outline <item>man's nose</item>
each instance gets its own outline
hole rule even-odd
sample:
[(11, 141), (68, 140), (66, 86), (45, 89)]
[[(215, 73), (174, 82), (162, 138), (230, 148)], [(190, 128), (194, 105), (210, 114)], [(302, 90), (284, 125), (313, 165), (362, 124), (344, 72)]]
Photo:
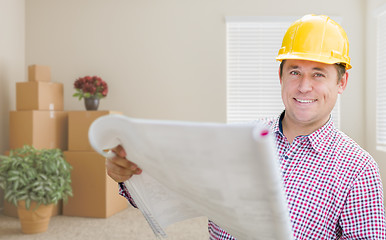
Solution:
[(299, 82), (298, 89), (301, 92), (308, 92), (312, 90), (312, 79), (309, 77), (305, 76), (301, 78)]

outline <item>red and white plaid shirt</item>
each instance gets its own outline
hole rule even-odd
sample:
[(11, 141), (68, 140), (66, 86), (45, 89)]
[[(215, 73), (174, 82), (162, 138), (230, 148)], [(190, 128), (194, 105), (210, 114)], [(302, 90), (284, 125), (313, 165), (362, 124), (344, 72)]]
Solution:
[[(371, 156), (346, 135), (335, 128), (331, 119), (321, 128), (309, 135), (296, 137), (291, 145), (281, 131), (281, 117), (269, 123), (276, 138), (278, 155), (281, 167), (294, 239), (386, 239), (386, 224), (383, 200), (383, 189), (377, 164)], [(234, 240), (234, 238), (214, 223), (209, 221), (208, 227), (211, 240)], [(120, 193), (124, 196), (135, 206), (129, 194), (122, 183)]]

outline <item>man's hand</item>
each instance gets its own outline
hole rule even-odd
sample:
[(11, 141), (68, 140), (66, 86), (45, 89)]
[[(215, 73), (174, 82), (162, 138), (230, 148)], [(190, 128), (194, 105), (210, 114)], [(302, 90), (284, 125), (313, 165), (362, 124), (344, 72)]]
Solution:
[(106, 159), (106, 165), (107, 173), (114, 181), (119, 182), (123, 182), (127, 180), (133, 176), (134, 175), (142, 173), (142, 170), (134, 163), (126, 159), (126, 153), (122, 146), (121, 147), (120, 145), (111, 150), (117, 155), (115, 157)]

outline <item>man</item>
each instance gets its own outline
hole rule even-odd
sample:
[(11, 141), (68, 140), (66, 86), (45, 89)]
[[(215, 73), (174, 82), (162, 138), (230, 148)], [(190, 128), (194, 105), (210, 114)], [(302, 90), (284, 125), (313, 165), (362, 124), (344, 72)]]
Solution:
[[(291, 25), (284, 36), (277, 60), (281, 61), (279, 71), (282, 99), (285, 106), (284, 112), (275, 120), (269, 122), (276, 139), (277, 149), (294, 237), (296, 239), (386, 239), (386, 225), (383, 201), (383, 191), (378, 166), (372, 157), (347, 136), (335, 128), (330, 116), (338, 95), (345, 90), (348, 79), (348, 69), (352, 68), (350, 64), (348, 39), (342, 27), (326, 16), (306, 15)], [(137, 165), (125, 159), (126, 154), (120, 146), (115, 151), (119, 157), (108, 159), (106, 164), (108, 173), (115, 181), (122, 182), (142, 171)], [(210, 239), (235, 239), (210, 220), (209, 229)], [(121, 194), (125, 196), (134, 204), (123, 184), (121, 184)]]

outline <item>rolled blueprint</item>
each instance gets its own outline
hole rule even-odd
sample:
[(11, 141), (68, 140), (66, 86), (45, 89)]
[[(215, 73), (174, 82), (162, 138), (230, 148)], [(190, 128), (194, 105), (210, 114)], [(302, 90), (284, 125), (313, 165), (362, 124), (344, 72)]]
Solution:
[(95, 120), (89, 130), (89, 142), (98, 153), (108, 157), (105, 149), (110, 149), (122, 144), (127, 154), (127, 159), (135, 163), (143, 170), (142, 174), (134, 176), (125, 183), (131, 195), (156, 235), (160, 237), (166, 237), (164, 229), (171, 224), (183, 220), (200, 216), (206, 216), (239, 240), (271, 239), (280, 240), (292, 239), (292, 234), (278, 162), (273, 137), (268, 126), (258, 122), (251, 124), (227, 124), (138, 119), (119, 115), (106, 115)]

